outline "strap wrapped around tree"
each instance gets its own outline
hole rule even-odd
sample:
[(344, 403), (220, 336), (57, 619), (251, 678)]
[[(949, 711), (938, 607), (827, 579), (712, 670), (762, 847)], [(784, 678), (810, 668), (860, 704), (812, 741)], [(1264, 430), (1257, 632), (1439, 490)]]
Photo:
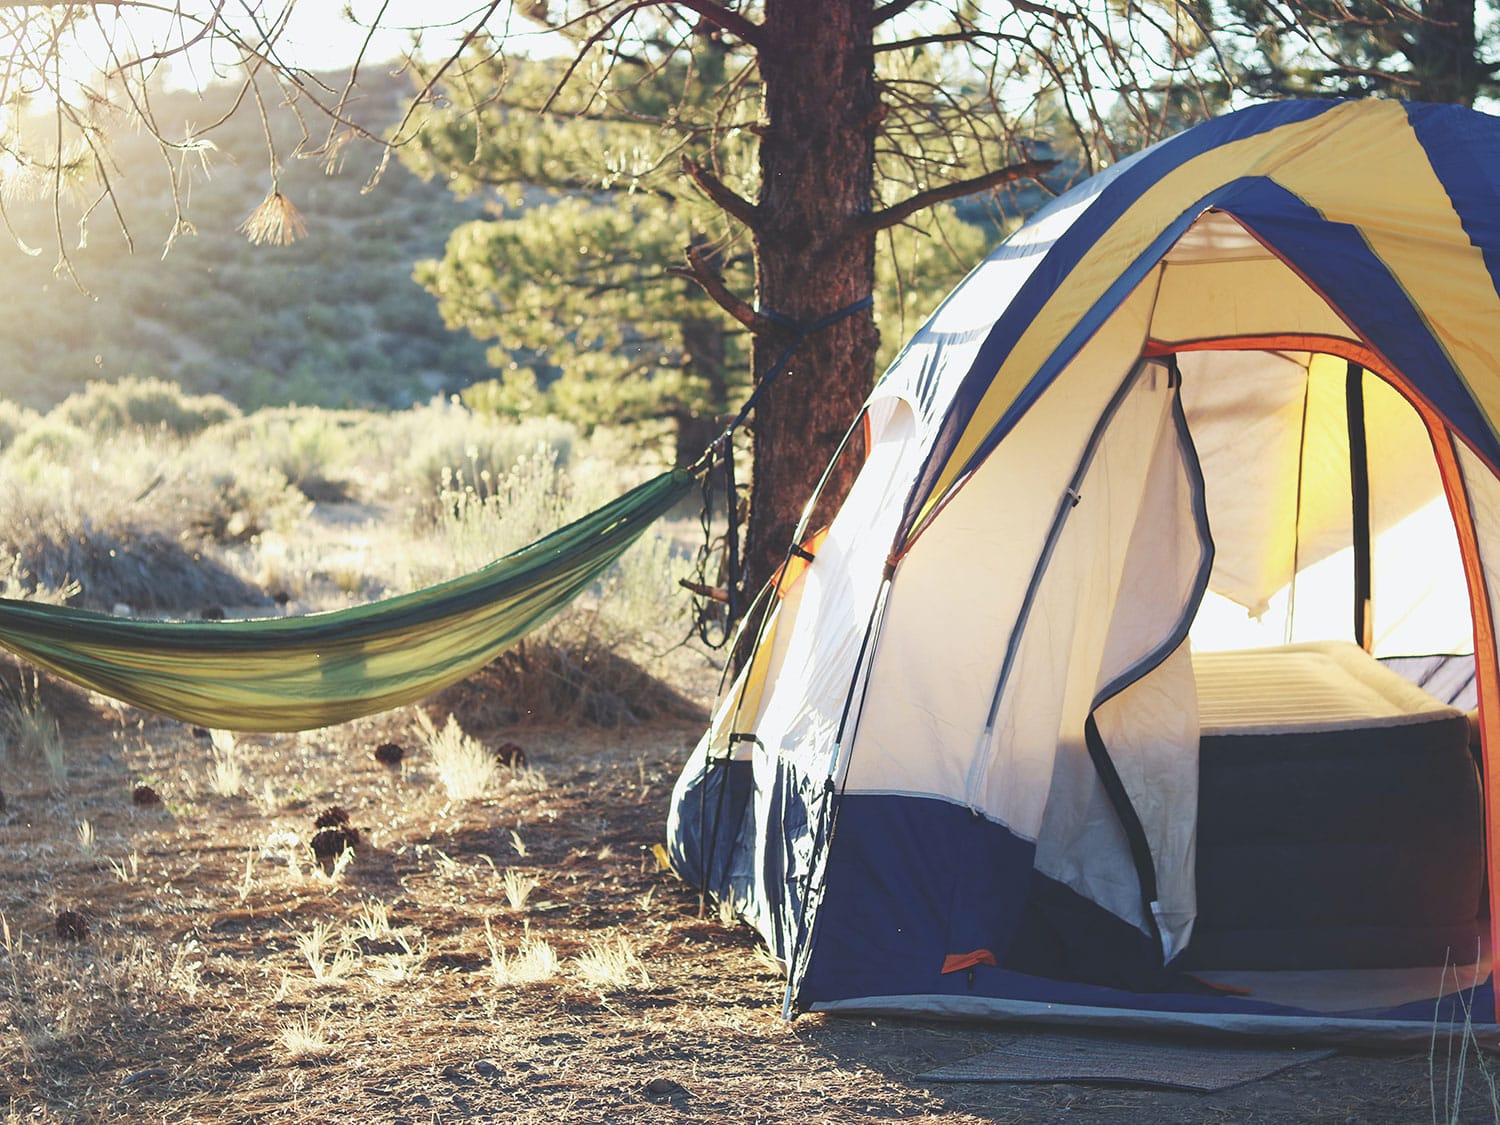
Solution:
[(583, 518), (470, 574), (422, 590), (349, 609), (300, 617), (224, 622), (161, 622), (124, 619), (63, 607), (0, 598), (0, 645), (71, 681), (142, 708), (200, 725), (247, 731), (291, 731), (324, 726), (408, 704), (473, 673), (590, 587), (647, 528), (693, 488), (694, 471), (677, 470), (658, 476)]

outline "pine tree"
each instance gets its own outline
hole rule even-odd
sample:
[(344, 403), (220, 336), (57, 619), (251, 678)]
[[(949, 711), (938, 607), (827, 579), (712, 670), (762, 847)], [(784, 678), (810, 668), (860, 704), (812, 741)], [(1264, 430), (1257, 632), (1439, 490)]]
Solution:
[[(465, 392), (473, 404), (509, 415), (548, 410), (588, 427), (602, 421), (672, 420), (677, 464), (694, 462), (750, 389), (747, 333), (692, 281), (681, 276), (684, 248), (690, 246), (736, 289), (750, 289), (751, 257), (727, 229), (707, 236), (722, 221), (717, 209), (692, 190), (684, 192), (674, 157), (681, 134), (665, 127), (669, 117), (682, 129), (697, 129), (719, 105), (706, 100), (704, 73), (687, 76), (672, 68), (639, 76), (629, 64), (617, 64), (588, 114), (565, 102), (539, 115), (529, 107), (545, 103), (561, 73), (561, 64), (489, 65), (473, 68), (447, 108), (433, 115), (402, 159), (421, 174), (445, 183), (459, 196), (485, 198), (494, 214), (456, 229), (442, 259), (420, 263), (415, 277), (436, 296), (448, 325), (494, 343), (489, 354), (498, 378)], [(996, 225), (960, 222), (946, 206), (918, 227), (892, 229), (877, 269), (877, 317), (896, 326), (886, 337), (886, 353), (893, 351), (918, 308), (929, 308), (996, 237)]]

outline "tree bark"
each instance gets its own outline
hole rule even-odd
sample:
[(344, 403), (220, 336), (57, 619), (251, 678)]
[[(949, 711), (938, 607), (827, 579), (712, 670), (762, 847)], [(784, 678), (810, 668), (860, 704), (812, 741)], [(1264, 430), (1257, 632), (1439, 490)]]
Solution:
[[(761, 180), (755, 231), (758, 305), (763, 314), (807, 324), (869, 297), (874, 287), (875, 235), (863, 219), (872, 211), (879, 94), (875, 79), (872, 0), (766, 0), (757, 48), (765, 115), (759, 151)], [(801, 340), (788, 366), (760, 398), (752, 424), (755, 455), (745, 564), (746, 591), (755, 592), (781, 563), (805, 504), (872, 386), (878, 337), (871, 309), (865, 308)], [(852, 448), (831, 477), (814, 524), (825, 523), (845, 494), (863, 457)], [(756, 335), (753, 368), (763, 375), (797, 337), (792, 327)]]

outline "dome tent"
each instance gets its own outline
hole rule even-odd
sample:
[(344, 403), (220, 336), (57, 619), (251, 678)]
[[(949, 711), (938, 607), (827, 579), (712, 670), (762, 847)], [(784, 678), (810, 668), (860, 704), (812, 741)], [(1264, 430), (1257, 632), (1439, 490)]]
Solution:
[[(980, 264), (908, 343), (861, 412), (867, 459), (831, 526), (783, 572), (755, 647), (677, 783), (667, 834), (675, 868), (751, 921), (788, 968), (787, 1010), (856, 1010), (1273, 1028), (1431, 1029), (1435, 1002), (1492, 1020), (1487, 952), (1500, 841), (1492, 805), (1500, 777), (1500, 690), (1489, 592), (1500, 576), (1500, 121), (1464, 108), (1363, 101), (1271, 104), (1226, 115), (1138, 153), (1055, 200)], [(1477, 717), (1404, 682), (1375, 658), (1472, 654)], [(1208, 627), (1234, 618), (1258, 647), (1223, 653)]]

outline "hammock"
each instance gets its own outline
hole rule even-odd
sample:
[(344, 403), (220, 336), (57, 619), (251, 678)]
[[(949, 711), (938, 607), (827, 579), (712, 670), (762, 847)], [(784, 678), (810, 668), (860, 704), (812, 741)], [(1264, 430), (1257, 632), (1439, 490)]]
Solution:
[(675, 470), (658, 476), (583, 518), (470, 574), (411, 593), (348, 609), (299, 617), (221, 622), (161, 622), (120, 619), (82, 610), (0, 598), (0, 646), (71, 681), (136, 706), (199, 725), (246, 731), (291, 731), (321, 727), (411, 703), (478, 670), (530, 630), (546, 621), (599, 578), (647, 527), (689, 492), (696, 478), (690, 470)]

